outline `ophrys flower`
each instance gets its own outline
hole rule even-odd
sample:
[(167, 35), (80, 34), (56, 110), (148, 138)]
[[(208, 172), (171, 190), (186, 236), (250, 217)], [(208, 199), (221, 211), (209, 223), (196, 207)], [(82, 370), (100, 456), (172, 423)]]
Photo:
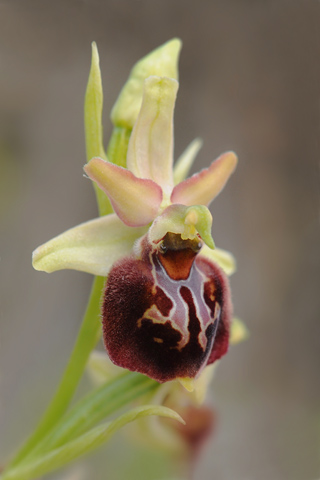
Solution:
[[(222, 155), (207, 169), (175, 185), (173, 173), (173, 114), (178, 84), (176, 80), (163, 77), (150, 77), (145, 80), (142, 106), (131, 135), (127, 155), (127, 168), (123, 168), (99, 158), (93, 158), (84, 168), (86, 173), (109, 197), (115, 213), (85, 223), (66, 232), (38, 248), (34, 253), (34, 268), (50, 272), (66, 267), (108, 277), (102, 312), (104, 339), (111, 360), (119, 366), (143, 373), (161, 382), (178, 378), (195, 378), (206, 365), (221, 357), (227, 351), (231, 310), (230, 293), (225, 275), (213, 258), (229, 258), (225, 252), (211, 252), (214, 245), (211, 235), (212, 217), (207, 207), (222, 189), (236, 165), (236, 157), (232, 152)], [(190, 162), (186, 155), (181, 162)]]

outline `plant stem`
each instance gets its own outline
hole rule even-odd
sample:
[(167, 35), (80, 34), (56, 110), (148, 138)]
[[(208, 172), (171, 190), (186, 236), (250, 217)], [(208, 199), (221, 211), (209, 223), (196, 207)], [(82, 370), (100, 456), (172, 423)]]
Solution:
[(105, 280), (104, 277), (95, 277), (93, 284), (89, 301), (75, 344), (68, 363), (57, 390), (50, 404), (33, 434), (29, 438), (9, 466), (10, 468), (20, 462), (54, 426), (67, 409), (78, 385), (81, 378), (89, 356), (100, 337), (101, 326), (100, 323), (100, 299)]

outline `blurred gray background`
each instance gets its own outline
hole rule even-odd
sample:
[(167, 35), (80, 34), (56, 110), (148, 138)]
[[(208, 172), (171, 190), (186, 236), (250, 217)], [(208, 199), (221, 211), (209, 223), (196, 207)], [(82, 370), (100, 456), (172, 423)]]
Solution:
[[(95, 40), (99, 48), (105, 98), (104, 107), (105, 144), (112, 132), (108, 114), (133, 64), (152, 49), (177, 35), (184, 43), (180, 63), (180, 86), (175, 117), (175, 158), (195, 136), (202, 136), (204, 144), (194, 170), (204, 167), (223, 151), (233, 148), (239, 155), (239, 166), (225, 190), (212, 205), (214, 238), (217, 245), (233, 252), (238, 260), (238, 271), (231, 280), (236, 314), (245, 321), (251, 333), (250, 340), (231, 349), (220, 365), (209, 397), (218, 417), (216, 430), (197, 467), (196, 480), (316, 480), (320, 475), (320, 402), (319, 233), (318, 222), (319, 200), (319, 2), (304, 0), (161, 0), (63, 0), (1, 0), (0, 5), (0, 415), (0, 453), (4, 460), (29, 432), (51, 396), (65, 364), (83, 313), (92, 279), (90, 275), (69, 271), (49, 275), (32, 271), (31, 252), (35, 247), (68, 228), (96, 216), (95, 198), (90, 183), (83, 178), (82, 167), (85, 162), (83, 123), (83, 100), (90, 63), (90, 43)], [(115, 480), (108, 472), (108, 453), (106, 449), (100, 456), (105, 462), (105, 473), (94, 472), (88, 463), (86, 478)]]

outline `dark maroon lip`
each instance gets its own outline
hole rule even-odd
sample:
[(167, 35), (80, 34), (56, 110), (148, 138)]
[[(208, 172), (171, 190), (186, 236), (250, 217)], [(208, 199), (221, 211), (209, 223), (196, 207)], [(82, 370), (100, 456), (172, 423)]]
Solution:
[(195, 378), (206, 365), (211, 363), (225, 354), (228, 348), (231, 307), (230, 293), (226, 277), (217, 265), (197, 253), (199, 240), (182, 240), (180, 236), (164, 236), (166, 247), (161, 254), (158, 246), (153, 247), (148, 243), (146, 235), (141, 241), (141, 258), (137, 258), (132, 255), (116, 263), (110, 272), (106, 287), (102, 311), (103, 334), (105, 345), (111, 360), (117, 365), (130, 370), (142, 373), (160, 382), (186, 377)]

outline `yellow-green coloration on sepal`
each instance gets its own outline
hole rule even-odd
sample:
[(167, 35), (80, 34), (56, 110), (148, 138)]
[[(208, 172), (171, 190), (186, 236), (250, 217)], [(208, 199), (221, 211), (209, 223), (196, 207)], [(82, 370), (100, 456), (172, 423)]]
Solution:
[(199, 234), (201, 238), (209, 248), (214, 249), (215, 247), (213, 239), (211, 235), (212, 217), (208, 208), (203, 205), (197, 205), (189, 207), (176, 204), (178, 205), (171, 205), (165, 209), (161, 216), (156, 218), (149, 230), (149, 241), (156, 243), (162, 239), (168, 232), (176, 234), (180, 234), (183, 240), (194, 239)]
[(90, 430), (111, 415), (120, 409), (141, 397), (157, 390), (160, 385), (147, 377), (135, 373), (127, 372), (123, 369), (117, 376), (104, 382), (97, 388), (92, 391), (79, 401), (55, 424), (53, 428), (31, 452), (27, 455), (26, 460), (30, 461), (41, 454), (45, 454), (54, 449), (58, 448)]
[(146, 228), (130, 228), (123, 224), (115, 214), (112, 214), (89, 221), (75, 227), (61, 234), (40, 246), (33, 253), (33, 267), (37, 270), (44, 271), (48, 273), (63, 269), (73, 269), (101, 276), (107, 276), (110, 269), (113, 263), (122, 257), (131, 253), (133, 244), (138, 238), (146, 233)]
[(120, 428), (137, 419), (143, 417), (155, 415), (170, 418), (178, 421), (183, 424), (186, 422), (174, 411), (164, 406), (148, 405), (135, 408), (117, 418), (111, 422), (107, 422), (94, 428), (75, 439), (39, 457), (23, 463), (1, 476), (0, 480), (31, 480), (63, 467), (80, 456), (87, 454), (106, 443)]
[(174, 38), (151, 52), (136, 63), (132, 69), (128, 79), (121, 92), (111, 112), (111, 119), (114, 125), (118, 127), (124, 127), (132, 130), (141, 106), (143, 90), (143, 83), (146, 78), (153, 75), (178, 79), (178, 59), (182, 44), (181, 39)]

